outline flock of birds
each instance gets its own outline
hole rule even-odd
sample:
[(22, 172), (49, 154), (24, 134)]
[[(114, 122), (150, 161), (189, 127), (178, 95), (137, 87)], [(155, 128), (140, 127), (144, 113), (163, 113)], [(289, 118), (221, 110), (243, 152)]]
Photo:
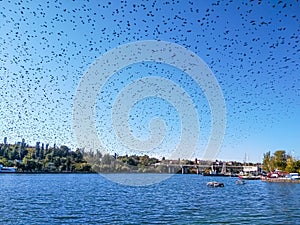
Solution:
[[(249, 136), (249, 132), (259, 132), (263, 129), (271, 129), (273, 124), (287, 117), (296, 117), (300, 107), (300, 82), (299, 73), (300, 51), (299, 38), (300, 30), (299, 1), (255, 1), (251, 0), (233, 1), (192, 1), (167, 0), (161, 1), (152, 0), (136, 1), (125, 0), (117, 1), (102, 1), (76, 0), (70, 1), (56, 0), (37, 3), (29, 0), (5, 1), (0, 5), (0, 90), (0, 137), (8, 136), (13, 142), (24, 138), (33, 145), (36, 141), (74, 145), (74, 138), (72, 134), (72, 111), (74, 96), (77, 87), (86, 70), (95, 60), (107, 51), (119, 45), (142, 40), (162, 40), (177, 43), (193, 51), (204, 60), (214, 73), (222, 88), (227, 108), (228, 131), (225, 138), (230, 140), (228, 144), (238, 143)], [(105, 101), (111, 101), (111, 93), (120, 90), (123, 83), (130, 79), (126, 74), (118, 77), (118, 85), (110, 81), (110, 88), (105, 89)], [(179, 83), (192, 82), (187, 78), (179, 78), (167, 72), (165, 76)], [(161, 72), (154, 65), (152, 74), (159, 76)], [(200, 93), (189, 93), (195, 101)], [(209, 114), (209, 107), (205, 107), (200, 113)], [(99, 118), (101, 120), (101, 109), (97, 109)], [(154, 107), (150, 105), (144, 107), (149, 108)], [(141, 71), (141, 77), (145, 75)]]

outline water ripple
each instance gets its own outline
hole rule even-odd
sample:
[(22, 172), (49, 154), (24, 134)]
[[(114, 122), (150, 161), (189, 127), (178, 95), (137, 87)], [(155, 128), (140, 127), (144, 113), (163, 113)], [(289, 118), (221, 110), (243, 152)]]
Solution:
[[(0, 209), (0, 224), (114, 224), (297, 224), (300, 220), (300, 203), (297, 197), (300, 193), (300, 185), (294, 184), (284, 184), (266, 183), (259, 181), (249, 181), (244, 185), (235, 185), (235, 178), (224, 178), (220, 177), (213, 179), (225, 183), (225, 188), (207, 188), (206, 183), (212, 178), (193, 175), (176, 175), (158, 184), (142, 187), (130, 187), (113, 183), (96, 174), (80, 174), (32, 175), (1, 174), (0, 179)], [(114, 176), (123, 176), (123, 179), (135, 179), (136, 175), (115, 174)]]

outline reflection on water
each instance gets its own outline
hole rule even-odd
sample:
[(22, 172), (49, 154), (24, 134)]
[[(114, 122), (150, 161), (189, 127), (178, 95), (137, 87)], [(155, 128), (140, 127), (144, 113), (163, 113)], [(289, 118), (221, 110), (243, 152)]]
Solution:
[[(235, 185), (235, 178), (209, 177), (203, 177), (199, 175), (176, 175), (160, 183), (149, 186), (134, 187), (126, 186), (114, 183), (97, 174), (62, 174), (48, 175), (44, 174), (34, 175), (0, 174), (0, 208), (0, 216), (2, 224), (43, 224), (47, 223), (54, 224), (140, 224), (144, 223), (163, 224), (210, 224), (214, 223), (245, 224), (297, 224), (300, 220), (300, 203), (298, 199), (300, 192), (300, 184), (293, 184), (267, 183), (259, 181), (249, 181), (244, 185)], [(119, 176), (119, 180), (126, 179), (134, 180), (151, 179), (151, 176), (165, 176), (156, 174), (115, 174), (112, 176)], [(206, 183), (213, 180), (224, 182), (225, 188), (206, 188)]]

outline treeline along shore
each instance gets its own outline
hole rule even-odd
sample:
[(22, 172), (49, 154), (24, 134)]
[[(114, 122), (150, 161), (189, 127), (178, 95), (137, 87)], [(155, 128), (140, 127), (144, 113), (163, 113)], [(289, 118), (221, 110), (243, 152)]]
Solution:
[(86, 151), (83, 149), (77, 149), (73, 151), (67, 146), (63, 145), (59, 147), (55, 145), (50, 147), (49, 144), (45, 144), (37, 142), (35, 146), (30, 146), (26, 144), (24, 139), (20, 142), (13, 144), (8, 144), (5, 137), (4, 143), (0, 144), (0, 168), (14, 168), (16, 173), (93, 173), (98, 172), (102, 173), (123, 172), (151, 172), (156, 173), (169, 172), (160, 167), (154, 165), (160, 161), (155, 158), (147, 156), (122, 156), (103, 154), (98, 151)]
[(151, 166), (160, 161), (158, 159), (147, 156), (119, 156), (99, 153), (99, 151), (90, 151), (88, 152), (83, 149), (77, 149), (73, 151), (66, 145), (58, 146), (54, 145), (50, 147), (49, 144), (45, 144), (38, 142), (33, 146), (26, 144), (24, 139), (20, 142), (13, 144), (7, 143), (7, 138), (4, 138), (4, 143), (0, 143), (0, 164), (2, 168), (15, 168), (16, 173), (81, 173), (79, 172), (87, 173), (104, 172), (102, 173), (119, 172), (165, 172), (160, 168), (155, 168)]
[[(104, 154), (98, 151), (86, 151), (82, 149), (71, 150), (69, 147), (64, 145), (60, 146), (45, 144), (38, 142), (33, 146), (26, 144), (24, 139), (20, 142), (13, 144), (7, 144), (7, 138), (4, 138), (4, 143), (0, 143), (0, 168), (14, 168), (15, 172), (20, 173), (110, 173), (125, 173), (129, 172), (136, 173), (199, 173), (201, 168), (203, 173), (210, 173), (212, 169), (217, 173), (221, 173), (224, 168), (224, 164), (227, 165), (227, 173), (236, 174), (242, 171), (245, 166), (258, 168), (267, 171), (271, 171), (277, 168), (291, 172), (294, 171), (300, 171), (300, 161), (297, 161), (283, 151), (276, 151), (272, 157), (270, 151), (264, 155), (264, 164), (258, 163), (242, 163), (234, 161), (229, 162), (196, 160), (172, 159), (159, 159), (145, 155), (141, 156), (133, 155), (130, 156), (126, 155), (124, 156)], [(201, 167), (201, 165), (206, 165), (207, 167)]]
[(291, 173), (293, 172), (300, 173), (300, 160), (295, 157), (291, 154), (289, 154), (284, 150), (278, 150), (273, 153), (273, 154), (269, 151), (264, 154), (263, 161), (263, 169), (268, 172), (281, 171), (279, 172), (286, 173)]
[(24, 139), (20, 142), (13, 144), (7, 144), (7, 138), (4, 138), (4, 143), (0, 145), (0, 163), (4, 167), (14, 167), (16, 170), (16, 172), (23, 173), (44, 172), (42, 173), (51, 172), (92, 172), (91, 167), (84, 159), (84, 154), (79, 148), (75, 151), (71, 151), (70, 148), (64, 145), (59, 147), (55, 145), (51, 147), (47, 144), (37, 142), (35, 146), (30, 146), (26, 144)]
[[(177, 159), (175, 160), (159, 159), (145, 155), (141, 156), (133, 155), (129, 156), (127, 155), (123, 156), (104, 154), (98, 151), (86, 151), (83, 149), (77, 149), (73, 151), (66, 145), (58, 146), (54, 145), (50, 147), (49, 144), (45, 144), (38, 142), (33, 146), (26, 144), (24, 139), (20, 142), (13, 144), (7, 144), (7, 138), (4, 138), (4, 143), (0, 144), (0, 165), (4, 168), (14, 168), (16, 173), (93, 173), (97, 172), (102, 173), (125, 173), (129, 172), (138, 173), (182, 173), (182, 167), (185, 166), (184, 173), (198, 173), (199, 171), (196, 165), (203, 164), (211, 165), (212, 162), (201, 161), (196, 159), (194, 161)], [(238, 166), (243, 164), (235, 162)], [(218, 161), (219, 168), (220, 170), (220, 165)]]

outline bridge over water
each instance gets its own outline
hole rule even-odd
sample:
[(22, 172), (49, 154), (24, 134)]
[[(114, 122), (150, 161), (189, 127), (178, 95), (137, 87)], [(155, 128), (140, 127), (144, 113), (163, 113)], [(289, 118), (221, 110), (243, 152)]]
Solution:
[(227, 165), (224, 163), (219, 165), (205, 164), (185, 164), (165, 163), (157, 163), (156, 166), (162, 166), (166, 168), (169, 174), (170, 173), (178, 173), (180, 170), (182, 174), (185, 174), (192, 170), (196, 172), (198, 174), (200, 174), (208, 170), (217, 172), (218, 173), (224, 173), (222, 174), (229, 173), (238, 173), (242, 171), (247, 172), (260, 172), (261, 170), (261, 166), (257, 165), (253, 166), (239, 165)]

